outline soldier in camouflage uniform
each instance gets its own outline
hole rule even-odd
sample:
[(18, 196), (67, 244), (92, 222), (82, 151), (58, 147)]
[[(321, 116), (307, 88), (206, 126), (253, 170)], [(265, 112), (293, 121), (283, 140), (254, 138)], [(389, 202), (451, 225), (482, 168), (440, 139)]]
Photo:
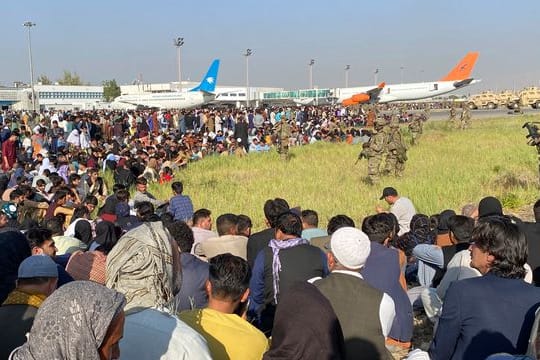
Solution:
[(277, 123), (274, 128), (275, 131), (279, 140), (279, 142), (277, 150), (283, 160), (288, 160), (289, 144), (289, 140), (291, 136), (291, 128), (285, 119), (283, 119)]
[(385, 168), (382, 174), (389, 175), (394, 175), (398, 177), (401, 177), (405, 168), (405, 163), (407, 160), (407, 148), (400, 130), (399, 123), (393, 121), (390, 125), (390, 132), (388, 136), (387, 149), (388, 153), (386, 159)]
[(399, 117), (399, 113), (394, 110), (393, 110), (391, 114), (390, 123), (391, 124), (395, 123), (399, 123), (400, 118)]
[(423, 120), (426, 121), (430, 118), (431, 109), (430, 104), (426, 103), (424, 107), (423, 112), (422, 114), (424, 118)]
[(456, 118), (457, 112), (455, 108), (455, 104), (452, 102), (449, 114), (449, 117), (448, 122), (450, 126), (455, 127), (456, 127)]
[(470, 128), (471, 124), (471, 116), (469, 106), (466, 105), (468, 104), (463, 104), (460, 119), (461, 120), (460, 124), (460, 128), (463, 130)]
[(384, 129), (386, 121), (380, 118), (375, 121), (374, 130), (368, 144), (366, 153), (368, 162), (368, 179), (371, 184), (377, 184), (379, 181), (380, 170), (382, 161), (387, 150), (387, 140), (388, 136)]
[(411, 144), (414, 145), (418, 144), (418, 141), (420, 136), (423, 132), (423, 123), (422, 116), (418, 115), (414, 115), (412, 119), (408, 126), (412, 136)]
[(406, 119), (407, 117), (407, 106), (404, 104), (402, 104), (399, 109), (399, 115), (401, 119)]

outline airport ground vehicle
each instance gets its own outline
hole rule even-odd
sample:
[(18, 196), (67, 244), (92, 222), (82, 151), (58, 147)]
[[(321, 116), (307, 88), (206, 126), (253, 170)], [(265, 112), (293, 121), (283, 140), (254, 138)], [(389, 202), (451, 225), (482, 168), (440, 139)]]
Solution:
[(496, 94), (490, 91), (486, 91), (472, 96), (466, 101), (470, 109), (477, 109), (481, 108), (496, 109), (500, 102), (498, 94)]

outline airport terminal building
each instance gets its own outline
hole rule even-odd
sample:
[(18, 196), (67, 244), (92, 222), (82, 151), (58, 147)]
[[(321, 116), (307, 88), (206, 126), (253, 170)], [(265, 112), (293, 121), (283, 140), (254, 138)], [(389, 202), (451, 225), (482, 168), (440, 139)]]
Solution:
[(47, 109), (50, 110), (83, 110), (99, 108), (103, 106), (103, 86), (75, 86), (53, 85), (34, 85), (35, 103), (32, 100), (32, 90), (29, 86), (15, 87), (0, 87), (0, 105), (3, 109), (10, 108), (17, 110)]
[[(105, 102), (103, 95), (103, 86), (90, 86), (43, 85), (34, 85), (35, 105), (32, 101), (32, 91), (29, 86), (9, 87), (0, 87), (0, 105), (1, 109), (28, 110), (36, 109), (47, 110), (80, 110), (111, 109), (111, 103)], [(249, 87), (249, 94), (245, 86), (216, 86), (216, 98), (213, 103), (223, 105), (240, 108), (249, 100), (251, 106), (260, 106), (264, 104), (295, 104), (304, 105), (327, 104), (338, 93), (340, 89), (314, 89), (287, 91), (282, 88), (268, 87)], [(146, 84), (121, 85), (121, 95), (132, 95), (154, 93), (162, 93), (180, 91), (185, 91), (197, 86), (197, 83), (184, 81), (180, 84), (179, 82)]]

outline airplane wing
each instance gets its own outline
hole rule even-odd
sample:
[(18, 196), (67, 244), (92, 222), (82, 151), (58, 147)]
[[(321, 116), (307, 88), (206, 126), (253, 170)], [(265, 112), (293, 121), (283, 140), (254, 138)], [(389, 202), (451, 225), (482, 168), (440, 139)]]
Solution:
[(371, 89), (366, 92), (370, 97), (370, 102), (374, 102), (378, 99), (379, 95), (383, 89), (385, 85), (385, 82), (381, 82), (376, 88)]
[(378, 102), (379, 96), (385, 85), (385, 82), (381, 82), (377, 87), (372, 88), (360, 93), (358, 93), (349, 98), (345, 99), (342, 103), (344, 106), (348, 106), (363, 103), (373, 103)]

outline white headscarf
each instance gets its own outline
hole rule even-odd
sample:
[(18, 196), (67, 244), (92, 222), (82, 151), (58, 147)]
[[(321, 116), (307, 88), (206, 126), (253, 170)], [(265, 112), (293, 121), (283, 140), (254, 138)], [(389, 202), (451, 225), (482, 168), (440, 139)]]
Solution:
[(52, 174), (52, 172), (56, 172), (56, 170), (52, 164), (51, 164), (49, 159), (48, 157), (44, 157), (42, 163), (39, 168), (38, 175), (38, 176), (42, 175), (45, 170), (48, 169)]
[(125, 295), (127, 300), (126, 314), (138, 312), (153, 307), (170, 310), (174, 308), (171, 303), (174, 299), (174, 291), (180, 287), (175, 282), (178, 276), (173, 268), (173, 256), (179, 257), (179, 251), (173, 247), (174, 243), (168, 231), (161, 222), (146, 222), (123, 235), (107, 257), (106, 286), (117, 290)]
[(80, 138), (79, 131), (76, 129), (74, 129), (69, 135), (66, 141), (71, 144), (78, 147), (80, 146)]

